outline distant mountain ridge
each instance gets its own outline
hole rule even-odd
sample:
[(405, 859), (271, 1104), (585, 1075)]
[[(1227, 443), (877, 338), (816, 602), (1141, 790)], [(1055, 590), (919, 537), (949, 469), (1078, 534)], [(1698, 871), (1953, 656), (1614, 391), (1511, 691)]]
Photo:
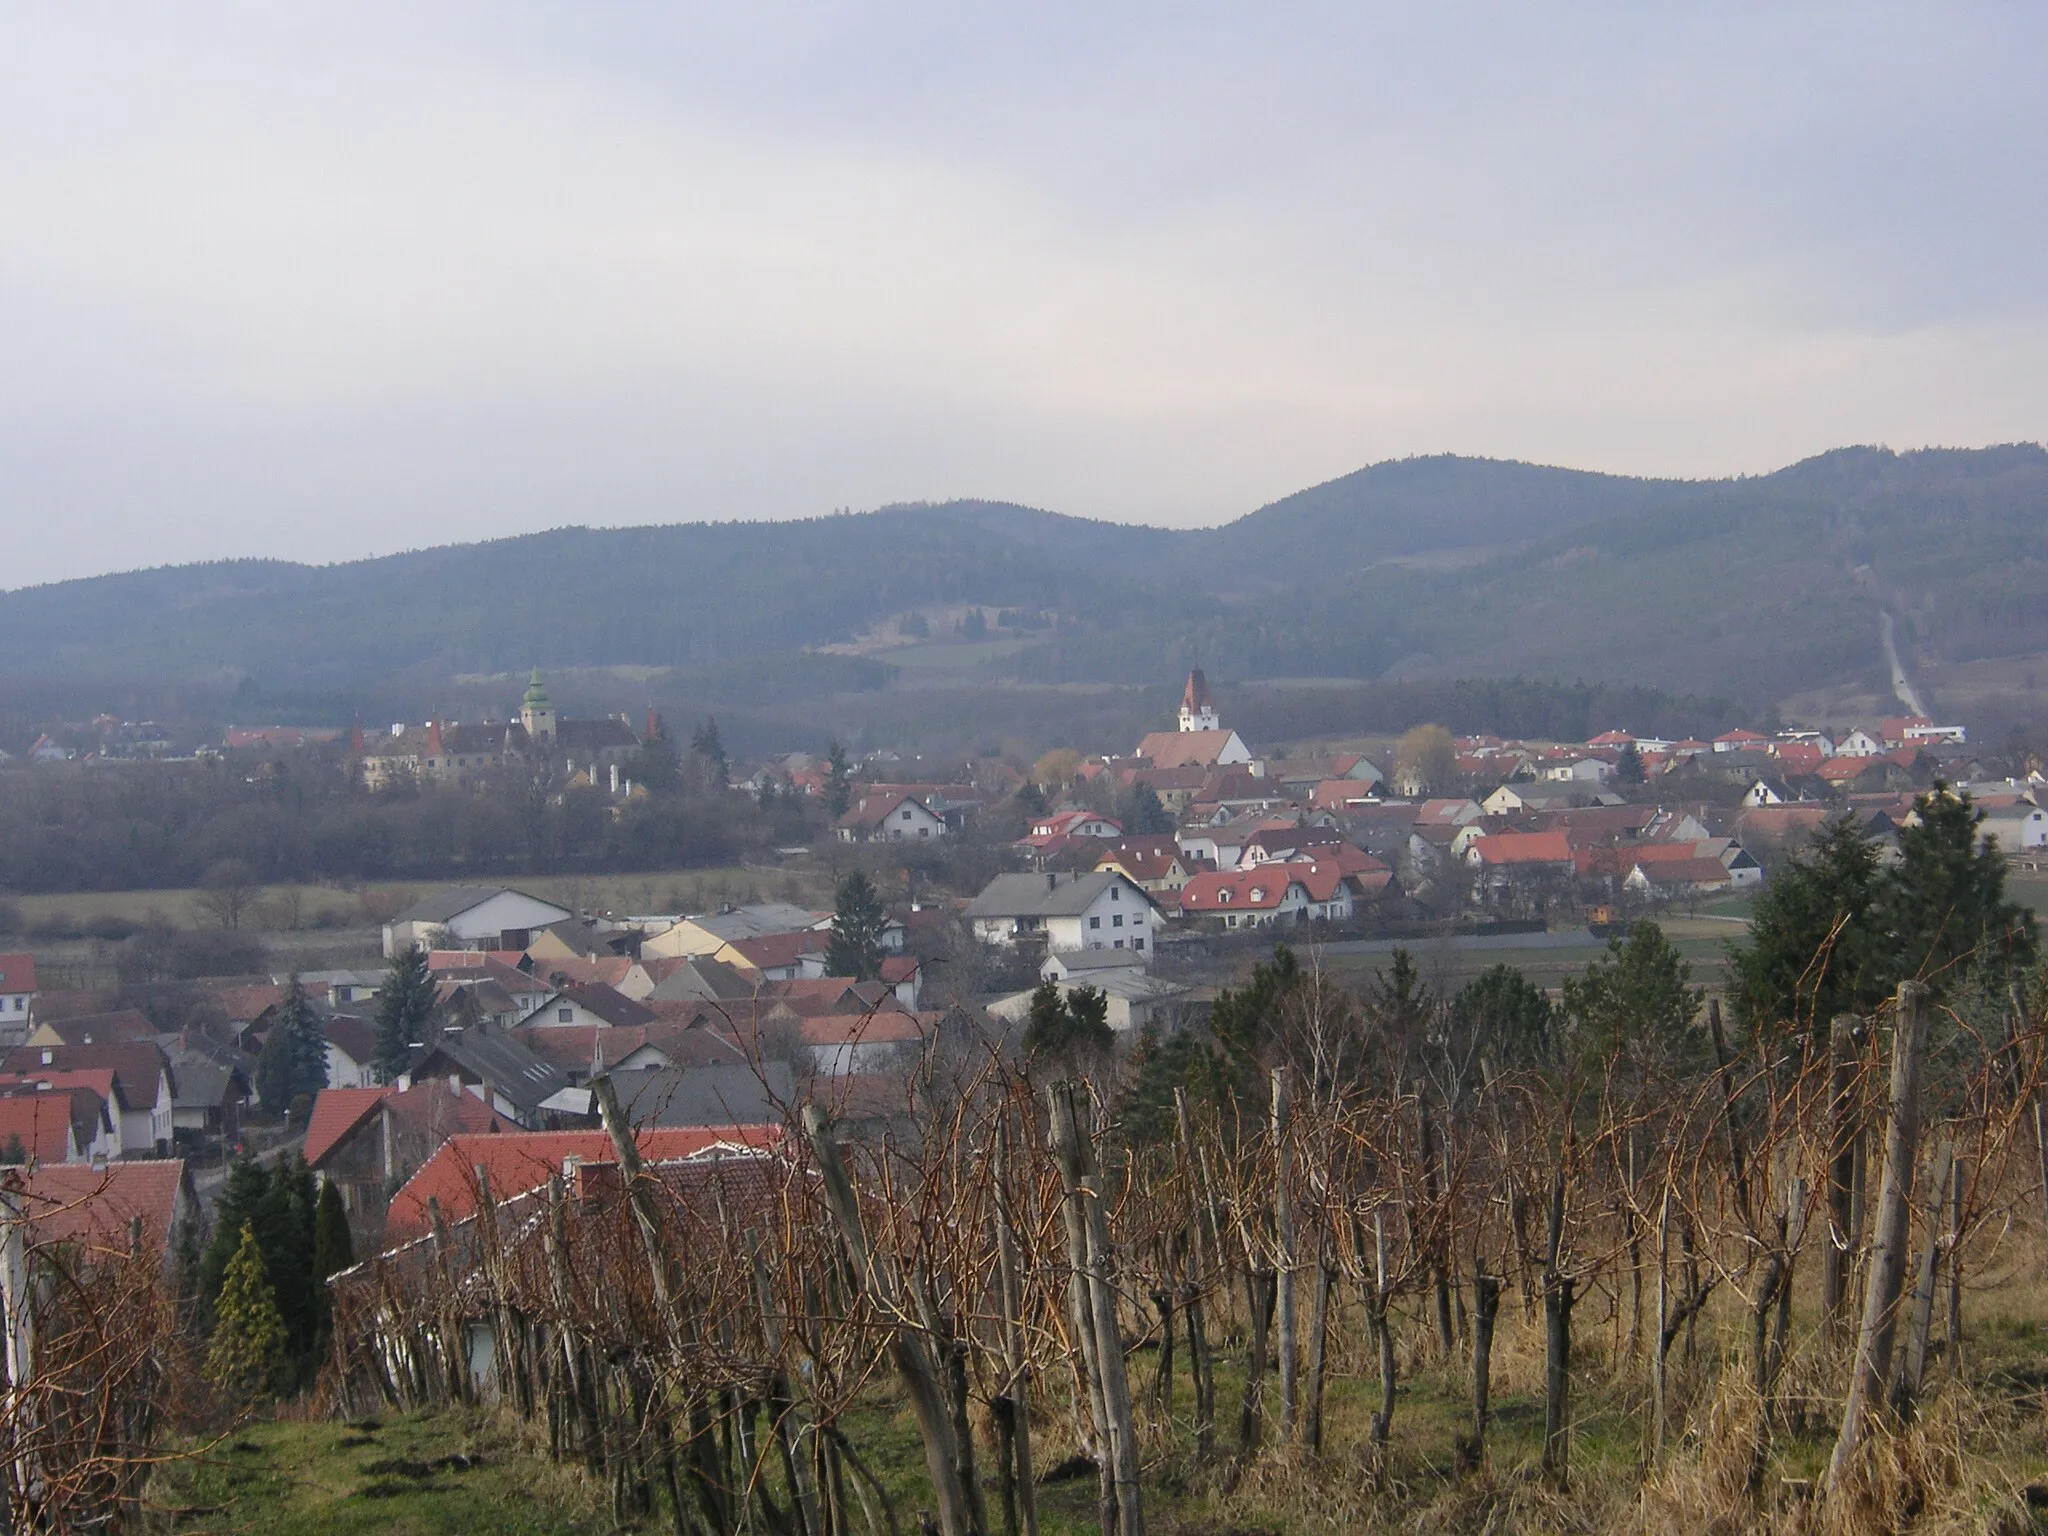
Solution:
[(989, 500), (901, 506), (799, 521), (564, 529), (323, 567), (254, 560), (159, 568), (0, 593), (0, 668), (19, 678), (131, 679), (248, 676), (266, 690), (356, 691), (541, 667), (641, 667), (696, 680), (777, 673), (783, 687), (827, 693), (888, 683), (887, 666), (815, 654), (899, 615), (975, 606), (1054, 616), (1044, 627), (1007, 631), (966, 673), (997, 681), (1148, 681), (1198, 660), (1220, 678), (1518, 674), (1628, 681), (1763, 700), (1873, 666), (1878, 604), (1890, 607), (1915, 652), (1958, 660), (2048, 648), (2048, 451), (2021, 445), (1975, 450), (1841, 449), (1763, 476), (1711, 481), (1653, 480), (1454, 456), (1389, 461), (1290, 495), (1214, 529), (1172, 530), (1094, 521)]

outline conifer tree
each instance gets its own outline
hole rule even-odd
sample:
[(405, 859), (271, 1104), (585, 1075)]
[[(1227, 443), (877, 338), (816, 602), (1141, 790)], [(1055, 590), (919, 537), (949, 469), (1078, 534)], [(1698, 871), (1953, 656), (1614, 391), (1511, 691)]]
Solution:
[(827, 954), (827, 971), (833, 977), (851, 977), (866, 981), (879, 977), (884, 956), (882, 937), (888, 921), (885, 906), (871, 879), (863, 872), (855, 869), (842, 878), (837, 887), (831, 938)]
[(851, 766), (845, 747), (835, 738), (829, 745), (825, 791), (828, 814), (835, 819), (846, 814), (851, 798)]
[(253, 1397), (269, 1388), (286, 1358), (286, 1329), (265, 1271), (262, 1250), (252, 1224), (244, 1222), (232, 1256), (226, 1266), (215, 1310), (216, 1319), (205, 1367), (206, 1378), (224, 1391), (242, 1398)]
[(213, 1234), (199, 1260), (197, 1290), (201, 1325), (210, 1328), (228, 1265), (237, 1249), (244, 1226), (254, 1223), (257, 1210), (269, 1188), (270, 1172), (245, 1151), (231, 1167), (215, 1213)]
[(276, 1029), (284, 1032), (288, 1043), (292, 1072), (292, 1097), (302, 1094), (316, 1094), (328, 1085), (327, 1041), (324, 1024), (307, 999), (297, 972), (290, 976)]
[(416, 945), (408, 945), (392, 958), (385, 982), (378, 995), (376, 1067), (386, 1082), (403, 1073), (411, 1058), (411, 1045), (421, 1040), (435, 1002), (435, 989), (425, 953)]
[(330, 1181), (322, 1189), (316, 1209), (314, 1240), (314, 1274), (323, 1283), (335, 1274), (351, 1267), (354, 1261), (352, 1239), (346, 1212), (338, 1185)]

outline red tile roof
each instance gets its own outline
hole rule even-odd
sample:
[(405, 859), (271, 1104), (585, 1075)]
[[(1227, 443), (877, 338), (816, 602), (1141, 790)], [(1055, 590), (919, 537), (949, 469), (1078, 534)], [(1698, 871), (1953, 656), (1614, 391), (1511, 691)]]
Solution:
[[(464, 1220), (474, 1210), (476, 1191), (474, 1167), (484, 1165), (494, 1199), (503, 1201), (542, 1187), (570, 1158), (589, 1163), (611, 1163), (616, 1157), (609, 1133), (598, 1131), (516, 1132), (491, 1136), (457, 1135), (420, 1167), (392, 1199), (386, 1216), (386, 1243), (395, 1244), (424, 1235), (429, 1229), (428, 1200), (437, 1200), (444, 1222)], [(779, 1144), (785, 1131), (780, 1125), (641, 1129), (634, 1136), (642, 1161), (651, 1164), (706, 1156), (726, 1147), (769, 1149)]]
[(882, 960), (880, 970), (880, 980), (893, 986), (909, 981), (919, 974), (920, 962), (917, 957), (909, 955), (887, 955)]
[(805, 956), (825, 956), (830, 942), (830, 935), (821, 932), (801, 931), (761, 936), (731, 941), (726, 947), (743, 967), (757, 972), (794, 966)]
[(44, 1047), (19, 1045), (0, 1058), (0, 1073), (34, 1074), (49, 1068), (59, 1071), (111, 1069), (117, 1078), (124, 1100), (131, 1109), (154, 1107), (171, 1067), (161, 1047), (150, 1041)]
[(74, 1101), (69, 1090), (57, 1090), (0, 1097), (0, 1150), (18, 1139), (22, 1151), (40, 1163), (61, 1164), (71, 1161), (74, 1155), (72, 1130)]
[(341, 1141), (373, 1112), (381, 1099), (396, 1090), (388, 1086), (361, 1088), (328, 1088), (320, 1090), (314, 1099), (302, 1153), (308, 1165), (316, 1167)]
[(57, 1035), (67, 1045), (145, 1041), (155, 1043), (157, 1032), (155, 1025), (138, 1009), (124, 1009), (119, 1011), (81, 1015), (38, 1025)]
[(182, 1159), (115, 1161), (97, 1169), (87, 1164), (45, 1165), (19, 1177), (24, 1211), (32, 1218), (36, 1242), (80, 1243), (127, 1253), (136, 1216), (142, 1219), (144, 1244), (160, 1251), (169, 1246), (179, 1214), (186, 1173)]
[(1215, 765), (1219, 756), (1229, 745), (1234, 732), (1227, 729), (1185, 732), (1176, 731), (1156, 732), (1146, 735), (1139, 744), (1136, 755), (1150, 761), (1154, 767), (1162, 769)]
[(368, 1064), (376, 1055), (376, 1028), (372, 1022), (358, 1016), (337, 1014), (325, 1021), (326, 1038), (359, 1065)]
[(1574, 859), (1564, 831), (1533, 833), (1502, 833), (1475, 838), (1469, 847), (1483, 865), (1551, 864), (1570, 864)]
[(309, 1166), (317, 1167), (384, 1106), (414, 1129), (427, 1133), (432, 1140), (459, 1134), (486, 1134), (514, 1129), (512, 1124), (471, 1093), (450, 1091), (444, 1080), (416, 1083), (403, 1091), (392, 1085), (369, 1088), (323, 1090), (316, 1096), (303, 1154)]
[(8, 994), (29, 993), (37, 990), (36, 974), (34, 956), (26, 953), (0, 953), (0, 991)]

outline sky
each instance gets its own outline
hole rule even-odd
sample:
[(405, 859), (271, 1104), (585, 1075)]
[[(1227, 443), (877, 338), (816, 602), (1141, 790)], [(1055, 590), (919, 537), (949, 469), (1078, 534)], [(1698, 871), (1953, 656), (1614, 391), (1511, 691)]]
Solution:
[(2000, 0), (1963, 5), (1373, 4), (690, 4), (67, 4), (0, 11), (0, 588), (164, 563), (250, 555), (325, 562), (559, 526), (809, 516), (906, 500), (985, 496), (1114, 520), (1203, 525), (1385, 458), (1450, 451), (1651, 475), (1759, 473), (1844, 443), (1965, 446), (2048, 437), (2048, 8)]

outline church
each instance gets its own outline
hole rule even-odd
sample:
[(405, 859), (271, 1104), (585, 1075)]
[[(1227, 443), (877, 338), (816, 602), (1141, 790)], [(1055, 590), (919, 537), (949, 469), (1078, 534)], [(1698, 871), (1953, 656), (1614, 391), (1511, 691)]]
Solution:
[(1254, 764), (1253, 755), (1235, 731), (1222, 725), (1205, 674), (1196, 668), (1188, 676), (1179, 710), (1177, 731), (1158, 731), (1145, 735), (1134, 754), (1158, 768), (1202, 767), (1207, 768)]

